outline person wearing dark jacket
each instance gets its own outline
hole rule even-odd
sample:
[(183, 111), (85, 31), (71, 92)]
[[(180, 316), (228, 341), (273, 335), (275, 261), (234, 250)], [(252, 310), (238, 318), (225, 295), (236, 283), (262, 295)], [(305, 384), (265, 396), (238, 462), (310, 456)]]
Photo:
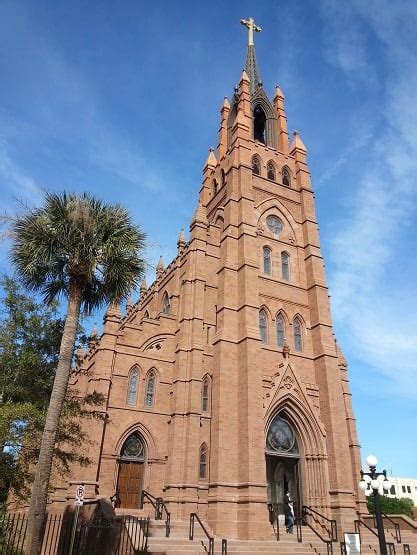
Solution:
[(286, 492), (284, 500), (284, 511), (286, 527), (286, 532), (291, 534), (293, 533), (294, 519), (294, 514), (293, 501), (289, 493), (290, 492)]

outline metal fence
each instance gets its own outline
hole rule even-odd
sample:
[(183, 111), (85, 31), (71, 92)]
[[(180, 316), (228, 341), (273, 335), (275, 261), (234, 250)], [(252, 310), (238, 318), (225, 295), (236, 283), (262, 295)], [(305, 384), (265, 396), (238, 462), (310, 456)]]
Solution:
[[(99, 513), (86, 522), (78, 521), (76, 514), (72, 513), (68, 515), (58, 514), (48, 514), (44, 532), (41, 555), (140, 555), (148, 552), (149, 518), (139, 518), (128, 515), (118, 516), (111, 518), (105, 517)], [(0, 515), (0, 555), (23, 555), (24, 544), (27, 527), (27, 515), (22, 513), (10, 514)]]

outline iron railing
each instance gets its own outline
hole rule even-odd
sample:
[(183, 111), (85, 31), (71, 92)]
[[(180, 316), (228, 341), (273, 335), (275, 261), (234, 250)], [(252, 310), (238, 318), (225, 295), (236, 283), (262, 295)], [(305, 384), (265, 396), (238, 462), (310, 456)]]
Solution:
[[(108, 547), (111, 543), (113, 555), (130, 555), (133, 551), (136, 555), (148, 553), (149, 518), (140, 518), (129, 515), (125, 515), (107, 518), (100, 514), (96, 514), (93, 518), (86, 522), (77, 521), (76, 513), (70, 514), (48, 514), (45, 523), (41, 554), (46, 555), (55, 555), (59, 553), (66, 555), (100, 555), (103, 551), (103, 542)], [(0, 515), (0, 555), (23, 555), (27, 526), (27, 515), (22, 513)]]
[[(195, 520), (196, 520), (205, 534), (209, 542), (208, 555), (214, 555), (214, 537), (210, 535), (206, 528), (200, 519), (197, 513), (190, 513), (189, 537), (190, 541), (194, 539), (194, 530)], [(223, 540), (222, 542), (222, 551), (223, 549)], [(226, 544), (226, 551), (227, 549), (227, 542)]]
[[(381, 515), (382, 515), (384, 519), (388, 520), (394, 527), (395, 533), (395, 539), (397, 543), (401, 543), (402, 541), (401, 536), (400, 525), (394, 521), (387, 515), (381, 511)], [(374, 526), (376, 529), (376, 519), (374, 514)]]
[[(333, 555), (333, 542), (337, 542), (337, 529), (336, 522), (328, 518), (317, 511), (307, 506), (302, 506), (302, 522), (311, 529), (320, 540), (326, 545), (327, 553), (329, 555)], [(324, 527), (330, 538), (325, 538), (309, 521), (307, 517), (310, 517), (315, 523), (320, 525), (323, 528), (322, 522), (319, 519), (323, 520), (330, 523), (330, 531), (328, 528)]]
[(145, 490), (142, 490), (141, 501), (142, 508), (144, 503), (145, 498), (148, 499), (154, 508), (155, 512), (155, 520), (163, 520), (164, 514), (165, 512), (165, 533), (166, 537), (170, 537), (171, 523), (171, 516), (165, 503), (162, 497), (156, 497)]

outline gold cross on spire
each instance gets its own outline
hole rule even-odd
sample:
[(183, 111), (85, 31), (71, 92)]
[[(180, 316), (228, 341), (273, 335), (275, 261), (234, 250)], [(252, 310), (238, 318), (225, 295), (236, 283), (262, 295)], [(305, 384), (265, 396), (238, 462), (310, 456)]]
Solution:
[(253, 31), (258, 32), (259, 32), (263, 29), (256, 25), (253, 18), (252, 17), (247, 20), (243, 19), (240, 20), (240, 23), (248, 28), (248, 46), (254, 45)]

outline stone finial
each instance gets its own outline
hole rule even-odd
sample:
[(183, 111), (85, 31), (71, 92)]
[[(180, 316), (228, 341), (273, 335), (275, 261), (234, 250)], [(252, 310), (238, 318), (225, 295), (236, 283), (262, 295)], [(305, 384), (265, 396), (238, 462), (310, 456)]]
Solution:
[(184, 229), (181, 229), (177, 243), (178, 253), (179, 254), (181, 254), (185, 248), (186, 242)]
[(80, 364), (83, 359), (85, 355), (84, 350), (82, 345), (79, 345), (79, 346), (76, 352), (76, 363), (79, 364)]
[(156, 276), (157, 278), (161, 276), (163, 274), (164, 270), (164, 264), (162, 254), (159, 259), (158, 263), (156, 267)]
[(293, 135), (294, 137), (292, 144), (290, 148), (290, 152), (294, 151), (292, 150), (297, 150), (301, 151), (305, 153), (307, 152), (307, 150), (302, 140), (301, 139), (298, 131), (294, 131)]
[(277, 84), (275, 91), (274, 100), (278, 99), (283, 100), (285, 99), (284, 95), (280, 87)]
[(229, 110), (230, 108), (230, 104), (227, 97), (224, 97), (224, 100), (222, 106), (222, 110)]
[(146, 280), (144, 277), (143, 279), (140, 286), (140, 295), (142, 296), (146, 293), (147, 289), (147, 285)]
[(126, 309), (128, 313), (132, 308), (133, 306), (132, 298), (130, 294), (129, 296), (126, 303)]
[(204, 208), (200, 201), (195, 212), (192, 220), (192, 224), (198, 222), (205, 224), (209, 223), (208, 222), (205, 209)]
[(94, 324), (91, 334), (91, 338), (97, 339), (98, 335), (98, 332), (97, 323), (94, 323)]
[(205, 166), (205, 167), (214, 168), (217, 166), (217, 160), (214, 153), (214, 149), (211, 147), (210, 146), (209, 153)]
[(244, 82), (248, 83), (250, 82), (250, 78), (249, 78), (248, 74), (244, 68), (241, 75), (240, 83)]
[(113, 317), (120, 318), (121, 318), (122, 314), (121, 312), (120, 303), (118, 302), (114, 302), (110, 303), (107, 309), (105, 314), (105, 318)]

